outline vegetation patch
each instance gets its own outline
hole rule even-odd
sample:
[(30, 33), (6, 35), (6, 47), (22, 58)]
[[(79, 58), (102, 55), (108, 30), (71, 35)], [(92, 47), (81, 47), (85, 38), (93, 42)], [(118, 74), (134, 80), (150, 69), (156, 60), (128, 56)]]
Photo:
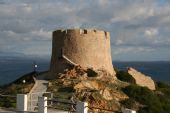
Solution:
[[(135, 105), (135, 103), (140, 103), (137, 106), (139, 107), (138, 112), (141, 113), (169, 113), (170, 111), (170, 101), (169, 101), (165, 100), (165, 97), (160, 95), (158, 95), (154, 92), (150, 90), (146, 87), (141, 87), (133, 84), (128, 86), (123, 89), (124, 93), (126, 93), (130, 98), (128, 100), (121, 102), (123, 103), (125, 107), (132, 108), (132, 109), (134, 108), (138, 108)], [(170, 98), (167, 97), (168, 100), (170, 99)], [(163, 100), (161, 99), (164, 98)]]
[(156, 85), (158, 90), (162, 88), (170, 89), (170, 84), (163, 82), (158, 81), (157, 83), (156, 81)]
[(62, 87), (58, 89), (58, 92), (74, 92), (74, 88), (70, 86), (71, 87)]
[(127, 82), (134, 84), (136, 83), (134, 78), (127, 72), (125, 71), (118, 71), (118, 69), (116, 75), (119, 80)]
[[(16, 95), (19, 94), (29, 93), (29, 92), (32, 88), (33, 87), (35, 82), (33, 77), (37, 76), (37, 73), (36, 72), (33, 72), (26, 74), (21, 77), (13, 82), (9, 84), (2, 86), (1, 85), (0, 94), (5, 95), (11, 95), (9, 96), (0, 96), (0, 107), (16, 107)], [(25, 83), (23, 82), (24, 80), (25, 82)]]
[(86, 72), (88, 77), (96, 77), (97, 75), (97, 73), (92, 69), (88, 68)]

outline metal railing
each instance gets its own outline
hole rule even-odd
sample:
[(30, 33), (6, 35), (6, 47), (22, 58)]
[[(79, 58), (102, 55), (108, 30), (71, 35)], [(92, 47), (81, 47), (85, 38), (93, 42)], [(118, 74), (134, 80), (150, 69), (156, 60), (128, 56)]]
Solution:
[(0, 107), (7, 108), (11, 107), (9, 108), (15, 108), (16, 106), (16, 96), (14, 95), (8, 95), (0, 94)]
[[(120, 110), (122, 111), (117, 111), (109, 109), (101, 108), (97, 107), (89, 106), (87, 102), (82, 102), (80, 101), (74, 102), (67, 100), (50, 99), (46, 98), (48, 97), (38, 97), (38, 112), (41, 113), (47, 113), (48, 108), (52, 108), (54, 109), (61, 110), (63, 112), (67, 111), (69, 113), (94, 113), (92, 112), (96, 110), (94, 109), (96, 109), (100, 110), (96, 112), (107, 112), (111, 113), (111, 112), (115, 113), (113, 112), (120, 113), (136, 113), (136, 111), (129, 109), (125, 109), (127, 108)], [(27, 95), (22, 94), (18, 94), (17, 97), (17, 110), (20, 111), (28, 111), (27, 106)], [(66, 105), (65, 109), (61, 107), (60, 108), (60, 104)], [(53, 103), (52, 105), (48, 105), (48, 102)]]
[(97, 109), (101, 111), (106, 111), (110, 113), (111, 112), (116, 113), (114, 112), (118, 113), (122, 113), (122, 112), (109, 109), (102, 108), (96, 107), (85, 106), (88, 107), (90, 112), (91, 112), (95, 109)]
[(50, 105), (49, 105), (46, 107), (55, 109), (60, 110), (67, 111), (69, 113), (75, 113), (76, 111), (76, 103), (66, 100), (62, 100), (52, 99), (47, 99), (47, 102), (51, 102), (54, 104)]
[[(37, 93), (32, 93), (28, 94), (28, 109), (29, 111), (33, 111), (37, 110), (38, 106), (38, 97), (45, 95), (47, 95), (45, 96), (49, 95), (49, 99), (52, 99), (53, 97), (53, 93), (49, 92), (35, 92)], [(47, 103), (50, 105), (52, 105), (52, 101), (51, 103)]]
[[(48, 105), (48, 108), (53, 108), (54, 109), (67, 111), (73, 113), (71, 112), (76, 112), (76, 102), (73, 102), (66, 100), (50, 99), (47, 99), (48, 102), (52, 102), (53, 104), (53, 106)], [(98, 109), (100, 111), (104, 111), (107, 112), (105, 111), (112, 113), (110, 112), (116, 113), (114, 112), (119, 113), (123, 113), (121, 111), (117, 111), (109, 109), (102, 108), (90, 106), (84, 106), (86, 107), (90, 110), (88, 111), (91, 112), (95, 109)], [(70, 107), (70, 109), (63, 109), (60, 107), (58, 106), (60, 105), (54, 105), (56, 104), (60, 104), (69, 105)]]
[(12, 95), (6, 95), (0, 94), (0, 97), (7, 97), (16, 98), (16, 96)]

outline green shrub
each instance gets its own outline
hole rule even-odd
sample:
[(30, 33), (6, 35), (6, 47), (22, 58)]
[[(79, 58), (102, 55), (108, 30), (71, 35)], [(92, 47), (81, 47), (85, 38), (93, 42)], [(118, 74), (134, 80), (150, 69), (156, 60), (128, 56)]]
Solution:
[[(36, 72), (31, 72), (29, 73), (24, 75), (13, 82), (11, 83), (18, 84), (23, 84), (23, 80), (27, 81), (26, 82), (25, 84), (35, 83), (34, 82), (34, 81), (33, 77), (38, 75), (37, 74)], [(9, 85), (11, 85), (10, 83)]]
[(122, 101), (121, 102), (125, 108), (134, 109), (135, 110), (139, 107), (136, 105), (136, 101), (132, 98), (127, 99)]
[(87, 68), (87, 72), (86, 70), (88, 77), (96, 77), (97, 75), (97, 74), (94, 70), (89, 68), (88, 70)]
[(118, 71), (116, 74), (116, 75), (119, 80), (131, 83), (135, 84), (136, 83), (134, 78), (128, 73), (124, 71)]
[(170, 84), (158, 81), (159, 82), (156, 82), (157, 89), (161, 88), (165, 88), (170, 89)]
[(164, 105), (166, 104), (162, 101), (160, 99), (157, 95), (146, 87), (142, 87), (135, 85), (130, 85), (126, 87), (123, 90), (128, 96), (138, 102), (144, 106), (146, 107), (140, 107), (139, 111), (137, 112), (142, 113), (169, 113), (167, 112), (168, 110), (167, 106)]
[(0, 98), (0, 107), (7, 107), (5, 108), (14, 107), (12, 108), (16, 107), (16, 99), (14, 98), (6, 97), (2, 97), (4, 98)]
[(119, 69), (118, 68), (114, 66), (114, 70), (117, 74), (119, 71)]
[(62, 87), (58, 89), (58, 92), (74, 92), (74, 88), (70, 86), (66, 87)]
[(170, 84), (161, 82), (157, 82), (156, 84), (157, 88), (157, 90), (162, 92), (164, 94), (164, 98), (165, 97), (170, 99)]

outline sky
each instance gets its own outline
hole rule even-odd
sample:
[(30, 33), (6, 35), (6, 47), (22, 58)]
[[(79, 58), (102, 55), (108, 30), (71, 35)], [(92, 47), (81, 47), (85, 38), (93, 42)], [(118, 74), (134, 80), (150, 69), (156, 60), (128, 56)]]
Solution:
[(29, 56), (47, 57), (50, 59), (51, 54), (52, 38), (52, 31), (57, 29), (78, 28), (91, 28), (108, 31), (111, 33), (111, 40), (112, 58), (113, 60), (128, 61), (165, 61), (170, 60), (170, 0), (0, 0), (0, 56), (8, 54), (12, 56), (19, 55)]

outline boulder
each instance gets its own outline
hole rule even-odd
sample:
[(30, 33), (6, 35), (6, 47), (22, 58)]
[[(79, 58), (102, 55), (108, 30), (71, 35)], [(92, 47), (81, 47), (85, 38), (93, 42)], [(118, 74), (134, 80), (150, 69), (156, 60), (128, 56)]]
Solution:
[(128, 68), (128, 72), (135, 80), (137, 85), (147, 87), (151, 90), (155, 90), (155, 84), (151, 77), (147, 76), (133, 68), (129, 67), (131, 68)]

